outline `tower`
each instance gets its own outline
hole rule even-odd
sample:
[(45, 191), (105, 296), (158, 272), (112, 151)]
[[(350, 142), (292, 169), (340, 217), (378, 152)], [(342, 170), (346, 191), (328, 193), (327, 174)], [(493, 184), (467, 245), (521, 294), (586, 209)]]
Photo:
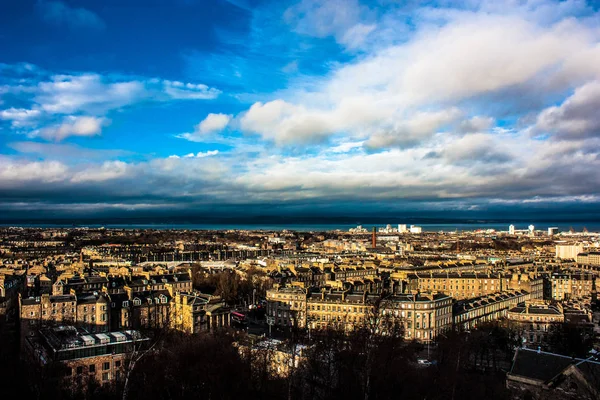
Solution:
[(372, 230), (372, 248), (375, 248), (377, 244), (377, 238), (376, 227), (373, 227)]

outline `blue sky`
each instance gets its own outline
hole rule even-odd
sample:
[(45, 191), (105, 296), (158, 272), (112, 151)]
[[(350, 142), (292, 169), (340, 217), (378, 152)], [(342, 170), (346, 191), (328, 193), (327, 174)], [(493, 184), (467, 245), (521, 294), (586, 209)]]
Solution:
[(577, 0), (362, 1), (356, 0), (74, 0), (68, 1), (0, 0), (0, 210), (5, 216), (186, 215), (253, 214), (310, 215), (442, 212), (477, 216), (532, 212), (596, 215), (600, 182), (600, 24), (597, 3)]

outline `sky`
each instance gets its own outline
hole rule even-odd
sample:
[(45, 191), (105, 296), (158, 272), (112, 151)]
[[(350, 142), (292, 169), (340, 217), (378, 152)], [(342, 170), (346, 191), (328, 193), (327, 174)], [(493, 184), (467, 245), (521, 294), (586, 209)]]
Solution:
[(598, 219), (600, 208), (600, 9), (599, 1), (513, 0), (420, 1), (416, 0), (0, 0), (0, 219), (93, 217), (104, 218), (178, 217), (221, 218), (266, 217), (324, 219), (345, 216), (429, 216), (449, 218), (508, 218), (514, 217)]

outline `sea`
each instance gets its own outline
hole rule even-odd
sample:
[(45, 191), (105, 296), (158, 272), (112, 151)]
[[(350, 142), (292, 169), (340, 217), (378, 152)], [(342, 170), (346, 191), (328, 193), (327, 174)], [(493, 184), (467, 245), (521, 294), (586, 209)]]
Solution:
[[(208, 224), (196, 223), (113, 223), (102, 224), (100, 223), (88, 224), (47, 223), (0, 223), (0, 227), (49, 228), (93, 228), (145, 230), (228, 230), (281, 231), (285, 230), (303, 232), (343, 231), (347, 231), (351, 228), (356, 228), (358, 224), (342, 224), (338, 223), (324, 224), (300, 224), (294, 223), (262, 224), (258, 223), (248, 224), (235, 224), (231, 223), (225, 224), (212, 223)], [(454, 223), (420, 223), (407, 224), (408, 228), (412, 225), (420, 226), (424, 232), (459, 232), (483, 230), (508, 231), (510, 223), (487, 222)], [(576, 232), (582, 232), (585, 228), (589, 232), (600, 232), (600, 222), (592, 222), (588, 224), (580, 222), (569, 223), (564, 222), (532, 222), (536, 230), (545, 231), (550, 227), (556, 227), (561, 232), (566, 232), (572, 229)], [(370, 231), (374, 227), (381, 228), (387, 225), (380, 223), (360, 223), (362, 227)], [(530, 223), (513, 223), (516, 230), (527, 230)], [(394, 228), (398, 228), (398, 224), (402, 224), (402, 220), (396, 223), (388, 223)]]

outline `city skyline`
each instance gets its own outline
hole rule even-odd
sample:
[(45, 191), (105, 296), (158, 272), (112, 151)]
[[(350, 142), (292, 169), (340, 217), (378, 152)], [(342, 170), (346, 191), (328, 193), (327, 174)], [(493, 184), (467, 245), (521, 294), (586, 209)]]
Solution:
[(344, 218), (368, 220), (375, 215), (393, 222), (397, 217), (553, 221), (598, 221), (600, 174), (600, 118), (600, 22), (597, 3), (573, 0), (434, 2), (284, 0), (155, 1), (25, 1), (0, 3), (0, 193), (0, 212), (5, 220), (68, 218), (143, 218), (280, 219), (313, 220)]

